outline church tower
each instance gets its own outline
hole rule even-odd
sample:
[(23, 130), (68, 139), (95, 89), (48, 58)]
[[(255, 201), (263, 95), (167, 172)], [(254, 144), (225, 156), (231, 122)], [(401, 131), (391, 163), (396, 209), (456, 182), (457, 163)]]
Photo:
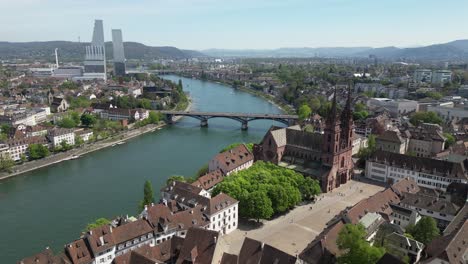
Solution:
[(327, 192), (345, 183), (350, 180), (353, 172), (352, 151), (352, 145), (354, 129), (353, 117), (351, 107), (351, 84), (348, 89), (347, 102), (342, 112), (338, 115), (337, 112), (337, 93), (336, 88), (334, 96), (331, 110), (327, 118), (324, 133), (322, 152), (322, 165), (329, 169), (329, 173), (322, 178), (322, 191)]

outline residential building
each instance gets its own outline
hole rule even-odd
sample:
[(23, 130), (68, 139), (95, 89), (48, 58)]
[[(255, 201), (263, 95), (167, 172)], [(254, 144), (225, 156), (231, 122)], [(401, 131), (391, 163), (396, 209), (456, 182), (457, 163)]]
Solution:
[(252, 153), (250, 152), (245, 144), (241, 144), (232, 149), (216, 155), (209, 163), (209, 172), (220, 170), (224, 175), (228, 175), (242, 170), (247, 169), (253, 165), (254, 157)]
[(50, 140), (53, 147), (60, 147), (62, 142), (65, 142), (72, 147), (75, 143), (75, 134), (73, 129), (58, 128), (54, 128), (48, 131), (47, 139), (48, 138)]
[(255, 160), (261, 160), (273, 163), (284, 167), (291, 168), (305, 175), (310, 176), (316, 179), (320, 182), (323, 192), (328, 192), (349, 181), (353, 174), (353, 168), (352, 155), (353, 147), (352, 143), (354, 136), (354, 125), (351, 107), (351, 93), (349, 89), (346, 105), (340, 115), (337, 110), (336, 93), (333, 97), (333, 101), (329, 116), (326, 118), (324, 134), (304, 132), (297, 126), (285, 128), (272, 127), (263, 138), (260, 144), (254, 145), (254, 152)]
[(359, 153), (360, 150), (368, 147), (368, 140), (367, 138), (357, 134), (355, 134), (353, 139), (352, 146), (353, 144), (352, 153), (353, 156)]
[(77, 136), (80, 137), (84, 142), (88, 142), (93, 136), (93, 131), (89, 129), (84, 129), (82, 130), (76, 130), (75, 133), (75, 139)]
[(445, 138), (443, 135), (442, 129), (439, 125), (433, 124), (423, 124), (419, 127), (409, 127), (407, 130), (410, 136), (408, 147), (407, 151), (414, 154), (418, 157), (433, 157), (440, 152), (444, 151), (445, 147)]
[(132, 116), (132, 111), (131, 109), (115, 108), (109, 108), (105, 113), (107, 114), (107, 118), (110, 120), (137, 120), (139, 119), (139, 115), (138, 111), (133, 111), (133, 115)]
[(360, 220), (359, 218), (359, 224), (360, 224), (364, 227), (366, 234), (365, 239), (372, 244), (373, 244), (374, 239), (381, 224), (383, 224), (385, 221), (382, 216), (378, 213), (373, 212), (369, 212), (364, 215)]
[(164, 202), (176, 201), (179, 204), (184, 208), (187, 209), (193, 208), (198, 205), (202, 205), (205, 209), (204, 214), (209, 219), (210, 223), (208, 227), (209, 230), (219, 231), (222, 235), (227, 234), (238, 228), (238, 201), (223, 193), (221, 193), (214, 197), (209, 198), (202, 194), (204, 190), (192, 185), (174, 181), (174, 182), (161, 190), (161, 195)]
[(432, 73), (432, 83), (435, 84), (443, 86), (446, 83), (450, 83), (452, 80), (452, 72), (449, 70), (437, 70)]
[(418, 109), (418, 102), (416, 101), (404, 99), (397, 99), (397, 100), (386, 98), (370, 98), (367, 103), (368, 107), (373, 108), (377, 108), (382, 107), (388, 110), (390, 114), (394, 117), (397, 117), (401, 115), (406, 115), (412, 112), (416, 112)]
[(419, 82), (425, 82), (427, 83), (432, 82), (432, 70), (426, 69), (417, 69), (414, 73), (413, 80), (418, 83)]
[(392, 211), (391, 215), (390, 216), (390, 222), (399, 226), (403, 228), (404, 229), (409, 225), (416, 225), (417, 223), (421, 218), (421, 216), (417, 210), (415, 210), (409, 209), (403, 206), (395, 204), (390, 204)]
[(201, 176), (195, 181), (191, 184), (193, 185), (200, 188), (204, 189), (208, 194), (211, 194), (211, 192), (217, 184), (223, 181), (224, 177), (224, 176), (221, 170), (214, 170), (216, 171), (209, 172), (206, 174)]
[(386, 130), (381, 134), (376, 136), (375, 140), (376, 144), (376, 149), (386, 151), (402, 154), (405, 154), (407, 150), (408, 144), (408, 139), (403, 137), (400, 132), (401, 131), (395, 130)]
[(441, 230), (445, 229), (448, 225), (455, 217), (457, 213), (460, 209), (457, 205), (447, 200), (442, 198), (437, 195), (433, 195), (426, 193), (420, 191), (420, 192), (412, 194), (410, 193), (405, 193), (404, 197), (401, 198), (399, 205), (401, 206), (415, 211), (422, 216), (428, 216), (434, 218), (437, 222), (438, 226)]
[(48, 142), (46, 138), (42, 136), (35, 136), (37, 137), (32, 137), (16, 139), (12, 139), (8, 140), (5, 142), (8, 147), (8, 152), (12, 160), (16, 161), (20, 161), (22, 157), (23, 156), (28, 157), (28, 149), (29, 145), (34, 144), (41, 144), (45, 146), (48, 146)]
[(468, 220), (465, 218), (461, 225), (455, 229), (449, 234), (436, 238), (424, 249), (425, 258), (422, 263), (429, 264), (446, 264), (461, 263), (459, 264), (467, 263), (468, 259)]
[(365, 177), (382, 182), (394, 183), (409, 177), (420, 186), (423, 187), (445, 191), (448, 185), (453, 182), (467, 183), (468, 176), (466, 168), (468, 167), (468, 159), (461, 162), (453, 162), (433, 159), (422, 157), (417, 157), (377, 150), (374, 154), (366, 163)]
[(437, 113), (445, 122), (451, 121), (455, 121), (456, 122), (468, 117), (468, 110), (464, 108), (458, 108), (439, 106), (428, 106), (426, 110)]
[(418, 263), (421, 257), (422, 252), (424, 247), (424, 244), (414, 239), (408, 237), (403, 234), (398, 233), (394, 232), (393, 233), (385, 237), (386, 246), (390, 248), (395, 251), (400, 252), (401, 255), (405, 255), (409, 257), (411, 263)]

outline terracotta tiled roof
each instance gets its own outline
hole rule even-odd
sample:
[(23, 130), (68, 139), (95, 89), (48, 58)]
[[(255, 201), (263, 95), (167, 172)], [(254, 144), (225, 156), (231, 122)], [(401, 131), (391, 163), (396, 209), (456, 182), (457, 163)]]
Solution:
[(238, 263), (261, 264), (279, 263), (283, 264), (292, 264), (296, 262), (296, 257), (290, 255), (280, 250), (269, 245), (253, 239), (246, 237), (241, 248), (238, 259)]
[(188, 231), (181, 249), (180, 254), (175, 264), (189, 263), (206, 264), (211, 264), (216, 247), (218, 238), (219, 238), (219, 233), (215, 231), (208, 230), (197, 228), (192, 228), (188, 230)]
[(436, 197), (425, 195), (418, 193), (417, 194), (405, 193), (401, 199), (400, 204), (413, 206), (418, 208), (422, 208), (428, 210), (449, 215), (455, 216), (460, 208), (456, 205), (450, 202), (443, 199)]
[(87, 232), (86, 237), (86, 238), (91, 249), (91, 250), (95, 256), (100, 252), (104, 251), (116, 245), (115, 244), (114, 238), (112, 232), (112, 227), (109, 225), (103, 225), (105, 226), (98, 227), (91, 230)]
[(15, 146), (27, 145), (34, 144), (46, 144), (48, 143), (47, 139), (43, 136), (36, 136), (32, 137), (17, 139), (13, 139), (9, 140), (6, 142), (10, 147)]
[(250, 161), (254, 161), (254, 156), (247, 148), (244, 144), (240, 144), (240, 145), (232, 149), (216, 155), (213, 159), (218, 161), (224, 173), (231, 171), (244, 164)]
[(208, 225), (208, 219), (204, 215), (204, 205), (198, 205), (193, 208), (188, 209), (175, 212), (171, 212), (169, 208), (163, 204), (158, 204), (156, 205), (147, 207), (147, 218), (153, 228), (157, 230), (157, 232), (162, 232), (166, 228), (171, 229), (175, 228), (179, 230), (186, 230), (192, 227), (203, 227)]
[(404, 140), (401, 136), (399, 132), (395, 131), (387, 130), (380, 135), (378, 135), (376, 139), (379, 140), (396, 143), (401, 144), (405, 141)]
[(450, 235), (443, 236), (435, 239), (426, 247), (425, 251), (429, 259), (423, 263), (427, 263), (436, 258), (439, 258), (445, 260), (450, 263), (466, 263), (466, 259), (465, 257), (468, 250), (468, 220), (466, 220), (462, 226), (458, 230), (454, 230)]
[(86, 244), (83, 238), (80, 239), (75, 241), (65, 246), (65, 250), (72, 263), (77, 264), (86, 264), (91, 263), (92, 259), (91, 253)]
[(195, 186), (205, 189), (203, 190), (208, 190), (215, 186), (217, 184), (224, 180), (224, 176), (220, 170), (216, 170), (212, 172), (210, 172), (200, 177), (194, 182), (193, 181), (192, 185)]
[(153, 230), (149, 223), (149, 222), (144, 219), (140, 219), (133, 222), (128, 223), (117, 227), (113, 229), (113, 235), (115, 243), (115, 244), (119, 244), (124, 242), (138, 237), (151, 232)]
[(148, 245), (143, 246), (120, 256), (116, 257), (113, 263), (118, 264), (124, 264), (147, 263), (145, 262), (138, 262), (141, 261), (153, 261), (151, 262), (147, 262), (152, 264), (157, 263), (164, 263), (171, 262), (171, 260), (177, 258), (183, 243), (184, 239), (176, 236), (172, 238), (163, 242), (152, 247)]
[[(194, 207), (198, 205), (202, 205), (205, 210), (204, 212), (209, 215), (215, 214), (219, 211), (236, 203), (238, 203), (238, 201), (224, 193), (221, 193), (211, 199), (200, 195), (184, 188), (174, 188), (170, 189), (171, 185), (167, 187), (162, 189), (163, 192), (167, 192), (170, 196), (170, 199), (189, 206)], [(201, 189), (200, 188), (193, 186), (190, 187)]]
[(391, 186), (391, 187), (396, 194), (401, 195), (404, 193), (416, 193), (420, 191), (420, 188), (415, 181), (414, 181), (409, 178), (404, 178), (399, 181)]
[(362, 217), (369, 212), (381, 213), (382, 214), (390, 215), (391, 211), (390, 203), (399, 203), (400, 199), (394, 191), (390, 188), (387, 189), (376, 194), (359, 202), (350, 209), (348, 211), (344, 211), (343, 215), (346, 221), (355, 224), (357, 224)]
[(17, 262), (19, 264), (64, 264), (69, 263), (68, 261), (60, 256), (55, 256), (52, 251), (48, 248), (45, 249), (45, 250), (41, 252), (30, 257), (25, 258)]

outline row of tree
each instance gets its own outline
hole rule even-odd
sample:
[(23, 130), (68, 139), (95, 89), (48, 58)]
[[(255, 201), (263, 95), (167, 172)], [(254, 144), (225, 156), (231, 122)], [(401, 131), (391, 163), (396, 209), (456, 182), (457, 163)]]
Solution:
[(318, 181), (312, 179), (304, 176), (292, 170), (280, 167), (271, 163), (258, 161), (250, 168), (226, 177), (221, 183), (217, 185), (213, 191), (213, 196), (222, 192), (227, 194), (239, 201), (239, 214), (243, 217), (257, 219), (268, 219), (277, 214), (282, 213), (292, 208), (302, 201), (313, 199), (315, 195), (319, 194), (321, 191)]

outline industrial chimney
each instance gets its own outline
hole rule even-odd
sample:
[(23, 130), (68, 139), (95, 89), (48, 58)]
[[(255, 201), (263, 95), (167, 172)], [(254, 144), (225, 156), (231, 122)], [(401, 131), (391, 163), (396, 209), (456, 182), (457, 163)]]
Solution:
[(55, 48), (55, 56), (56, 64), (56, 68), (59, 68), (58, 53), (58, 48)]

